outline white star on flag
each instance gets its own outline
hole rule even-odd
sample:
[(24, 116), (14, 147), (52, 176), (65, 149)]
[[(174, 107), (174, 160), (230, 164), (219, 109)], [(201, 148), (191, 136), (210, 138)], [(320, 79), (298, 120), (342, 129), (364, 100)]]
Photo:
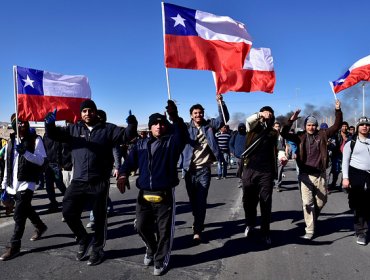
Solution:
[(33, 84), (35, 81), (30, 79), (28, 75), (27, 74), (27, 79), (21, 79), (25, 82), (24, 87), (24, 88), (28, 86), (32, 86), (30, 87), (34, 88)]
[(174, 27), (175, 27), (180, 24), (181, 25), (185, 27), (186, 27), (184, 21), (187, 19), (182, 18), (178, 13), (176, 17), (171, 17), (175, 22)]

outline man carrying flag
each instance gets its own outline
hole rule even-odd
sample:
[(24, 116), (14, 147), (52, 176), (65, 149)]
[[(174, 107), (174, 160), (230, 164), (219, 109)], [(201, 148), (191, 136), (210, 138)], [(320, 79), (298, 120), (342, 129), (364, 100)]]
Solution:
[[(93, 100), (87, 99), (80, 104), (81, 120), (75, 124), (71, 124), (66, 127), (55, 127), (56, 111), (47, 114), (45, 118), (45, 124), (46, 132), (50, 138), (61, 142), (68, 143), (72, 152), (72, 159), (74, 171), (72, 180), (64, 195), (63, 204), (63, 216), (66, 222), (74, 234), (79, 245), (79, 249), (76, 256), (76, 260), (83, 261), (87, 256), (90, 248), (92, 245), (92, 251), (87, 264), (91, 266), (99, 264), (103, 261), (104, 255), (103, 248), (105, 244), (106, 232), (106, 217), (107, 201), (110, 183), (110, 177), (113, 166), (113, 156), (112, 152), (113, 148), (119, 144), (122, 138), (122, 130), (115, 125), (107, 122), (101, 123), (97, 115), (97, 108)], [(81, 221), (81, 214), (86, 201), (92, 202), (93, 208), (93, 212), (95, 220), (95, 227), (94, 238), (87, 233)], [(129, 125), (124, 131), (126, 137), (129, 140), (136, 136), (137, 122), (135, 116), (131, 115), (127, 120)]]

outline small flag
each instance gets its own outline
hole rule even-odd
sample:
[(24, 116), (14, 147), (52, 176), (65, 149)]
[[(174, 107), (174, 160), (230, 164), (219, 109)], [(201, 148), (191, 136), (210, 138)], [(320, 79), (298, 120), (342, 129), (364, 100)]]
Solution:
[(271, 50), (268, 48), (252, 48), (248, 56), (245, 61), (243, 69), (234, 71), (216, 73), (216, 81), (217, 93), (220, 94), (230, 91), (239, 92), (249, 92), (260, 91), (268, 93), (273, 93), (274, 87), (276, 82), (273, 62), (273, 58), (271, 54)]
[(337, 93), (354, 85), (360, 82), (361, 81), (370, 81), (370, 55), (359, 60), (352, 65), (346, 72), (346, 73), (336, 80), (331, 82), (329, 82), (331, 86), (334, 93)]
[(77, 76), (65, 75), (16, 66), (17, 88), (18, 117), (22, 120), (35, 121), (43, 121), (46, 114), (53, 111), (56, 107), (58, 112), (57, 117), (58, 120), (64, 120), (75, 121), (80, 119), (80, 103), (86, 99), (91, 99), (91, 91), (87, 77), (79, 75)]
[(227, 71), (241, 69), (252, 44), (250, 36), (245, 28), (244, 24), (236, 21), (226, 16), (217, 16), (209, 13), (191, 9), (171, 4), (162, 3), (162, 10), (164, 22), (164, 32), (165, 66), (169, 68), (176, 68), (219, 71)]

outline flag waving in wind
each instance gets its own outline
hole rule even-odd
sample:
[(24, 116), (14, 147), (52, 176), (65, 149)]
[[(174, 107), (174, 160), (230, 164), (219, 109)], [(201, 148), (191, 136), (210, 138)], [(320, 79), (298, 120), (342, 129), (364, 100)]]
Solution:
[(242, 68), (245, 59), (252, 45), (250, 36), (242, 23), (236, 21), (226, 16), (218, 16), (197, 10), (186, 8), (171, 4), (162, 3), (162, 8), (164, 35), (165, 61), (165, 66), (169, 68), (176, 68), (206, 70), (210, 70), (218, 72), (234, 70)]
[(17, 87), (16, 89), (18, 108), (18, 117), (23, 120), (34, 121), (43, 121), (46, 114), (53, 111), (56, 107), (58, 112), (57, 116), (58, 120), (64, 120), (75, 121), (80, 118), (80, 104), (83, 100), (91, 98), (91, 92), (87, 77), (81, 75), (77, 76), (65, 75), (53, 73), (45, 71), (15, 66), (16, 82)]
[(249, 92), (260, 91), (268, 93), (273, 93), (276, 79), (274, 70), (273, 59), (270, 48), (252, 48), (248, 56), (245, 61), (243, 69), (234, 71), (215, 73), (217, 92), (219, 95), (228, 91), (243, 92)]
[(329, 82), (331, 86), (334, 93), (337, 93), (354, 85), (360, 82), (361, 81), (370, 81), (370, 55), (359, 60), (352, 65), (346, 72), (346, 73), (336, 80), (331, 82)]

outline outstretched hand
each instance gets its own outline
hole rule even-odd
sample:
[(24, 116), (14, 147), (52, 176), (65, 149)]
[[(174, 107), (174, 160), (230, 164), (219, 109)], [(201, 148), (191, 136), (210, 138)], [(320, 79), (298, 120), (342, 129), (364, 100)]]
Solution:
[(50, 124), (55, 123), (56, 119), (57, 108), (55, 108), (53, 112), (49, 112), (45, 117), (45, 122), (46, 124)]
[(301, 109), (297, 109), (290, 118), (291, 121), (295, 121), (300, 117), (298, 117), (301, 111)]
[(129, 110), (129, 114), (127, 118), (126, 119), (127, 124), (131, 124), (136, 125), (138, 124), (138, 122), (135, 116), (135, 115), (132, 114), (131, 110)]
[(172, 121), (178, 118), (178, 110), (176, 105), (174, 101), (169, 99), (167, 102), (166, 111), (167, 114), (170, 120)]
[(335, 109), (338, 110), (341, 108), (341, 103), (339, 99), (336, 99), (335, 104)]

